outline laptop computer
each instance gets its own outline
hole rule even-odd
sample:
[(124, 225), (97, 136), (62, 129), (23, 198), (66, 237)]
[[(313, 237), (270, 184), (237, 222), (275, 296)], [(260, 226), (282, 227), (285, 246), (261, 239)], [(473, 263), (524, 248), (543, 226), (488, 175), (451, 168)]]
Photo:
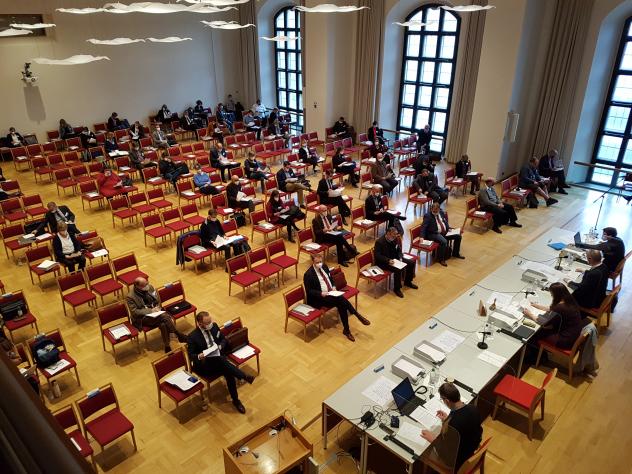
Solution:
[(581, 238), (580, 232), (576, 232), (574, 235), (574, 241), (575, 245), (580, 245), (582, 243)]
[(411, 414), (417, 407), (422, 406), (425, 402), (414, 394), (415, 392), (408, 377), (406, 377), (391, 391), (397, 407), (402, 415), (407, 416)]

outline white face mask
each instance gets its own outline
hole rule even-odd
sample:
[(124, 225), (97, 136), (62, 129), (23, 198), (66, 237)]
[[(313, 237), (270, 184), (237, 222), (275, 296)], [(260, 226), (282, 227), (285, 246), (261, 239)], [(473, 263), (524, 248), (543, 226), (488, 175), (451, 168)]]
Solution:
[(212, 327), (212, 322), (207, 325), (202, 325), (202, 329), (206, 330), (210, 330)]
[(318, 269), (322, 269), (323, 263), (321, 262), (317, 263), (315, 263), (315, 267)]

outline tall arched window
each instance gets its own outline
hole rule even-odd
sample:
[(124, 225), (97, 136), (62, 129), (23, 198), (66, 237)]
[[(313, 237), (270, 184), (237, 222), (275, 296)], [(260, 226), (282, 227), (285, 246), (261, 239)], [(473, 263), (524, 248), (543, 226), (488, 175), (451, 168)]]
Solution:
[[(625, 23), (615, 65), (611, 79), (607, 97), (604, 107), (592, 158), (593, 163), (614, 166), (618, 168), (627, 168), (632, 172), (632, 116), (630, 112), (632, 108), (632, 16)], [(615, 185), (619, 174), (609, 170), (592, 168), (589, 174), (589, 181), (610, 186)]]
[[(293, 41), (275, 42), (275, 54), (277, 102), (280, 111), (290, 114), (292, 119), (292, 129), (299, 132), (303, 131), (302, 71), (301, 48), (301, 40), (297, 39)], [(300, 14), (291, 7), (287, 7), (280, 10), (274, 17), (274, 36), (283, 36), (299, 38), (301, 30), (300, 25)]]
[(410, 26), (405, 29), (399, 105), (398, 130), (416, 131), (429, 124), (433, 133), (433, 138), (430, 145), (431, 150), (442, 153), (445, 147), (455, 70), (460, 23), (460, 18), (436, 5), (426, 5), (414, 11), (405, 20), (423, 22), (425, 26)]

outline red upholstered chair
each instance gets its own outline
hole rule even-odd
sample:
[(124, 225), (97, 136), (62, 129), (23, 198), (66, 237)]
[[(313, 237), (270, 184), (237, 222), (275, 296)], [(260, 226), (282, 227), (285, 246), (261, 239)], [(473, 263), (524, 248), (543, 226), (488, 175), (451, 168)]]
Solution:
[(271, 263), (268, 259), (268, 255), (265, 247), (260, 247), (250, 251), (247, 253), (250, 269), (253, 272), (261, 276), (263, 280), (263, 288), (265, 293), (266, 280), (276, 275), (277, 283), (280, 288), (281, 284), (280, 275), (282, 268), (274, 263)]
[(427, 269), (428, 263), (429, 256), (435, 252), (439, 247), (439, 243), (432, 241), (426, 241), (421, 235), (421, 224), (419, 224), (410, 228), (410, 244), (409, 253), (416, 249), (418, 257), (422, 251), (425, 253), (425, 265)]
[(267, 218), (265, 210), (260, 210), (256, 211), (253, 211), (250, 215), (252, 225), (251, 236), (251, 240), (253, 240), (255, 232), (262, 234), (264, 239), (264, 244), (266, 244), (270, 234), (274, 234), (274, 238), (278, 238), (279, 232), (282, 228), (282, 226), (278, 224), (273, 224), (267, 221)]
[(101, 263), (96, 264), (86, 267), (85, 272), (90, 290), (100, 296), (102, 306), (104, 303), (104, 296), (113, 293), (116, 297), (123, 298), (123, 285), (117, 281), (110, 264), (109, 260)]
[(85, 165), (81, 164), (82, 165), (75, 165), (70, 169), (72, 177), (77, 184), (84, 182), (89, 181), (93, 179), (89, 174), (87, 169)]
[(87, 435), (91, 435), (103, 450), (104, 447), (129, 432), (131, 435), (135, 452), (137, 448), (134, 432), (134, 425), (122, 413), (112, 384), (110, 383), (97, 389), (98, 393), (85, 396), (76, 402), (76, 404), (82, 424)]
[(182, 219), (193, 227), (197, 227), (201, 225), (205, 220), (205, 218), (199, 214), (197, 203), (193, 202), (185, 205), (180, 208)]
[[(260, 363), (259, 356), (262, 350), (248, 340), (246, 345), (252, 348), (254, 353), (242, 359), (234, 353), (245, 346), (237, 347), (231, 347), (232, 352), (228, 355), (228, 359), (232, 361), (235, 365), (240, 366), (256, 356), (257, 370), (257, 374), (260, 375)], [(230, 338), (231, 334), (240, 329), (245, 328), (240, 317), (236, 318), (226, 322), (220, 327), (220, 330), (225, 337)]]
[(233, 217), (233, 219), (226, 220), (220, 223), (223, 231), (224, 231), (225, 237), (233, 237), (238, 236), (248, 242), (247, 236), (240, 234), (239, 229), (237, 225), (236, 221)]
[(223, 218), (225, 218), (233, 214), (236, 211), (233, 209), (228, 207), (226, 194), (223, 192), (212, 196), (211, 199), (211, 205), (214, 210), (216, 210), (217, 214)]
[[(55, 329), (46, 333), (45, 333), (43, 337), (52, 340), (59, 352), (59, 358), (67, 363), (64, 367), (59, 370), (52, 373), (47, 368), (39, 367), (38, 365), (38, 373), (44, 377), (49, 385), (52, 381), (54, 379), (72, 370), (74, 370), (78, 385), (80, 386), (80, 381), (78, 373), (76, 361), (68, 354), (63, 338), (59, 329)], [(37, 337), (27, 340), (27, 344), (30, 350), (32, 358), (35, 362), (37, 359), (32, 348), (38, 339)]]
[(141, 221), (143, 226), (144, 240), (145, 247), (147, 247), (147, 236), (154, 238), (154, 244), (155, 246), (159, 237), (162, 243), (166, 243), (167, 238), (171, 239), (172, 230), (165, 227), (162, 222), (160, 214), (152, 214), (147, 216), (142, 217)]
[(363, 197), (362, 196), (362, 191), (366, 190), (370, 193), (371, 190), (373, 186), (372, 180), (372, 176), (370, 172), (366, 172), (368, 173), (361, 173), (360, 176), (360, 185), (359, 198)]
[(205, 406), (204, 391), (204, 385), (199, 381), (192, 387), (185, 391), (173, 384), (166, 381), (167, 377), (178, 371), (183, 371), (190, 374), (189, 363), (185, 354), (184, 349), (181, 347), (166, 354), (157, 360), (152, 362), (156, 383), (158, 395), (158, 403), (160, 408), (162, 408), (162, 395), (163, 393), (175, 403), (176, 409), (176, 417), (181, 421), (179, 415), (179, 404), (199, 393), (201, 405)]
[[(209, 261), (212, 269), (214, 266), (214, 257), (219, 251), (213, 248), (208, 248), (204, 250), (198, 251), (191, 250), (191, 247), (200, 246), (201, 248), (201, 240), (198, 234), (190, 234), (185, 237), (181, 243), (184, 253), (184, 257), (193, 261), (196, 274), (198, 273), (198, 263), (204, 263), (205, 257), (210, 257)], [(184, 258), (181, 263), (181, 268), (184, 269), (186, 261)], [(220, 252), (224, 252), (221, 249)]]
[(360, 236), (361, 235), (372, 229), (373, 231), (373, 237), (376, 238), (379, 224), (377, 221), (370, 221), (365, 218), (365, 212), (364, 205), (361, 205), (351, 210), (351, 231), (355, 231), (353, 230), (358, 228)]
[(36, 157), (32, 158), (31, 162), (33, 167), (33, 171), (35, 183), (38, 183), (38, 178), (42, 178), (42, 181), (46, 177), (48, 177), (48, 181), (52, 181), (53, 177), (53, 168), (51, 167), (47, 158), (48, 157)]
[(278, 239), (266, 245), (269, 262), (273, 263), (281, 268), (281, 282), (284, 283), (284, 270), (295, 266), (295, 277), (298, 278), (298, 260), (292, 257), (287, 255), (284, 239)]
[[(99, 322), (103, 349), (105, 352), (105, 340), (107, 339), (111, 345), (115, 363), (117, 361), (115, 346), (126, 341), (135, 341), (138, 353), (140, 354), (139, 335), (138, 331), (130, 322), (127, 306), (121, 302), (116, 302), (96, 310)], [(117, 339), (111, 330), (119, 327), (126, 328), (129, 334), (121, 336)]]
[(229, 297), (231, 294), (232, 284), (234, 283), (241, 287), (244, 298), (244, 303), (246, 300), (246, 289), (251, 286), (257, 284), (260, 297), (261, 295), (261, 283), (262, 277), (258, 274), (250, 270), (248, 259), (244, 253), (226, 260), (226, 263), (229, 281)]
[(97, 202), (100, 209), (103, 205), (105, 200), (104, 196), (99, 193), (98, 187), (95, 181), (87, 181), (79, 184), (79, 188), (81, 196), (82, 207), (84, 211), (86, 201), (89, 205), (89, 209), (91, 209), (91, 205), (93, 202)]
[(133, 252), (119, 256), (111, 261), (117, 280), (128, 287), (131, 286), (136, 278), (141, 277), (148, 279), (149, 278), (147, 274), (139, 270), (139, 268), (135, 254)]
[(286, 314), (285, 323), (285, 332), (287, 333), (288, 320), (292, 319), (304, 325), (304, 329), (303, 333), (305, 342), (307, 342), (306, 331), (307, 325), (314, 322), (318, 322), (318, 332), (321, 333), (321, 319), (324, 314), (322, 310), (313, 308), (306, 314), (295, 310), (297, 304), (305, 304), (305, 293), (303, 285), (300, 285), (283, 294), (285, 305)]
[(157, 211), (157, 207), (149, 202), (148, 198), (145, 192), (136, 192), (128, 194), (129, 203), (132, 209), (138, 212), (142, 216), (148, 214), (152, 214)]
[(175, 208), (166, 210), (161, 213), (162, 220), (165, 227), (172, 231), (174, 240), (178, 235), (183, 233), (191, 227), (190, 223), (183, 220), (179, 208)]
[[(157, 289), (158, 298), (160, 303), (160, 306), (172, 316), (175, 321), (188, 315), (193, 313), (194, 319), (197, 312), (196, 306), (187, 302), (184, 288), (182, 283), (179, 279), (175, 281), (168, 283)], [(187, 305), (184, 303), (188, 303), (188, 308)]]
[(201, 204), (202, 194), (195, 191), (193, 184), (191, 180), (184, 180), (176, 182), (176, 186), (178, 197), (178, 207), (183, 198), (186, 202), (194, 202), (200, 199), (200, 206)]
[(15, 252), (27, 248), (31, 246), (31, 241), (21, 241), (21, 237), (25, 234), (23, 223), (17, 223), (19, 224), (8, 225), (0, 229), (0, 234), (2, 238), (7, 258), (9, 258), (9, 251), (11, 251), (11, 258), (15, 260)]
[(588, 333), (582, 333), (574, 343), (571, 349), (561, 349), (552, 344), (548, 343), (544, 340), (538, 340), (539, 350), (535, 365), (536, 369), (539, 365), (542, 353), (545, 351), (548, 353), (553, 354), (565, 360), (567, 364), (568, 370), (569, 383), (572, 383), (573, 371), (573, 367), (576, 355), (581, 352), (585, 342), (589, 335)]
[(466, 209), (465, 216), (462, 228), (463, 232), (468, 219), (470, 219), (470, 223), (472, 226), (475, 220), (491, 225), (493, 222), (493, 214), (491, 213), (480, 210), (477, 197), (474, 197), (466, 200)]
[(73, 195), (76, 190), (77, 182), (72, 178), (70, 170), (66, 168), (61, 169), (54, 170), (54, 177), (57, 189), (58, 197), (60, 194), (60, 189), (64, 190), (64, 197), (66, 194), (66, 190), (71, 188)]
[(83, 271), (76, 271), (59, 277), (58, 276), (57, 280), (65, 316), (67, 316), (66, 303), (71, 306), (76, 319), (76, 307), (86, 304), (90, 306), (96, 306), (96, 295), (88, 289)]
[(0, 210), (4, 219), (10, 223), (19, 222), (23, 221), (29, 216), (24, 210), (20, 198), (15, 197), (0, 201)]
[(31, 168), (31, 163), (27, 148), (23, 146), (11, 148), (11, 154), (14, 166), (17, 172), (21, 169), (20, 166), (26, 166), (26, 170), (27, 169)]
[[(341, 288), (335, 287), (339, 291), (344, 291), (344, 296), (347, 300), (351, 300), (351, 298), (354, 298), (354, 306), (357, 310), (357, 302), (358, 296), (360, 292), (356, 287), (351, 286), (348, 284)], [(331, 269), (330, 272), (333, 278), (334, 275), (341, 273), (344, 275), (344, 273), (341, 267), (338, 266)]]
[(157, 167), (148, 167), (142, 169), (143, 178), (145, 185), (145, 189), (150, 188), (163, 188), (168, 186), (169, 182), (165, 179), (160, 176)]
[(173, 203), (165, 198), (164, 191), (162, 188), (154, 188), (146, 192), (148, 199), (149, 203), (156, 207), (156, 208), (160, 210), (167, 209), (173, 207)]
[(23, 208), (29, 218), (35, 219), (45, 215), (48, 210), (44, 207), (42, 199), (39, 194), (35, 194), (28, 196), (23, 196), (22, 199)]
[(21, 290), (8, 293), (4, 293), (4, 285), (1, 288), (2, 293), (0, 296), (0, 305), (3, 306), (18, 301), (23, 301), (25, 308), (22, 315), (10, 320), (5, 320), (5, 326), (9, 333), (10, 341), (14, 341), (13, 336), (13, 332), (24, 327), (29, 326), (34, 327), (36, 333), (39, 333), (36, 317), (31, 312), (27, 301), (23, 291)]
[(541, 419), (544, 419), (544, 410), (545, 394), (546, 388), (550, 382), (557, 374), (557, 367), (546, 375), (541, 386), (537, 387), (507, 373), (493, 391), (496, 396), (496, 400), (492, 417), (495, 419), (499, 405), (507, 403), (528, 415), (528, 439), (532, 440), (533, 422), (534, 413), (539, 405), (541, 408)]
[(314, 237), (313, 230), (310, 226), (310, 228), (302, 229), (298, 231), (297, 236), (297, 245), (298, 247), (297, 260), (301, 261), (300, 260), (301, 253), (305, 253), (309, 255), (320, 253), (326, 254), (328, 250), (328, 246), (316, 243)]
[(507, 178), (501, 182), (501, 194), (502, 198), (509, 201), (513, 201), (515, 205), (521, 206), (523, 205), (528, 194), (529, 190), (518, 191), (512, 188), (511, 178)]
[(456, 177), (455, 168), (450, 168), (445, 170), (444, 179), (445, 185), (451, 193), (452, 189), (458, 191), (459, 187), (462, 191), (463, 195), (465, 195), (467, 191), (467, 186), (468, 182), (465, 179)]
[(97, 472), (96, 464), (93, 456), (94, 452), (89, 443), (84, 436), (81, 430), (80, 424), (77, 418), (73, 405), (67, 405), (53, 412), (52, 415), (71, 440), (82, 456), (86, 458), (90, 458), (94, 471)]
[[(366, 280), (369, 283), (373, 283), (375, 288), (379, 282), (385, 281), (386, 289), (388, 289), (388, 283), (391, 272), (382, 269), (382, 273), (377, 275), (371, 275), (365, 272), (372, 266), (374, 266), (373, 250), (369, 250), (361, 254), (356, 257), (357, 270), (357, 274), (355, 286), (357, 289), (360, 279)], [(377, 298), (377, 293), (374, 289), (374, 297)]]
[(48, 274), (53, 274), (55, 278), (61, 274), (61, 268), (60, 264), (56, 262), (52, 265), (48, 266), (41, 266), (45, 260), (54, 261), (49, 245), (40, 245), (26, 250), (26, 256), (27, 264), (29, 267), (31, 281), (33, 285), (34, 283), (33, 275), (36, 275), (38, 279), (38, 284), (41, 285), (41, 277)]
[(416, 216), (417, 207), (420, 206), (422, 214), (423, 214), (426, 207), (432, 200), (432, 199), (418, 192), (414, 186), (407, 187), (407, 200), (406, 204), (405, 211), (406, 212), (409, 205), (413, 204), (414, 208), (413, 211)]

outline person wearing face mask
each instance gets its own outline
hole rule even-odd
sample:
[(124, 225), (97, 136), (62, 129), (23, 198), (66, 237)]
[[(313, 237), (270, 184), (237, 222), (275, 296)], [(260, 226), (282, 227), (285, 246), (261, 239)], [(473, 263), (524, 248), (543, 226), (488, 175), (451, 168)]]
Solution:
[[(412, 282), (415, 276), (415, 260), (404, 260), (400, 241), (398, 231), (395, 227), (389, 227), (386, 233), (376, 241), (373, 251), (375, 262), (377, 266), (394, 274), (394, 294), (403, 299), (404, 296), (401, 290), (402, 286), (402, 280), (404, 281), (404, 285), (412, 289), (418, 289), (417, 285)], [(396, 260), (405, 263), (407, 267), (400, 269), (394, 266)]]
[(348, 267), (348, 256), (355, 257), (359, 252), (344, 238), (344, 234), (348, 232), (343, 229), (339, 228), (337, 220), (328, 215), (328, 211), (326, 206), (322, 205), (315, 209), (318, 213), (316, 217), (311, 221), (316, 243), (320, 244), (324, 243), (335, 244), (338, 262), (341, 266)]
[(214, 195), (219, 194), (220, 191), (211, 183), (210, 177), (207, 173), (203, 171), (201, 165), (197, 164), (194, 166), (195, 172), (193, 178), (194, 184), (197, 188), (200, 193), (207, 195)]
[(245, 173), (247, 178), (251, 180), (257, 180), (260, 182), (262, 193), (265, 193), (265, 182), (267, 175), (271, 172), (269, 167), (264, 163), (260, 162), (256, 159), (256, 155), (252, 152), (248, 152), (248, 156), (244, 162), (244, 167)]
[(224, 237), (224, 232), (222, 228), (221, 223), (217, 217), (217, 211), (211, 208), (208, 212), (207, 219), (200, 225), (200, 235), (201, 245), (207, 248), (212, 248), (225, 251), (224, 252), (225, 261), (229, 259), (231, 255), (231, 247), (235, 256), (242, 253), (242, 247), (243, 243), (240, 241), (236, 241), (229, 245), (224, 245), (217, 248), (213, 242), (214, 242), (218, 236)]
[(356, 174), (356, 169), (357, 163), (351, 159), (347, 160), (347, 156), (343, 152), (343, 147), (338, 147), (335, 154), (332, 158), (332, 165), (336, 172), (344, 175), (348, 175), (348, 179), (350, 184), (356, 189), (359, 178)]
[(497, 233), (502, 233), (500, 226), (508, 224), (511, 227), (515, 227), (519, 228), (523, 226), (517, 223), (517, 216), (515, 210), (512, 205), (502, 201), (498, 196), (494, 188), (495, 180), (492, 176), (485, 179), (485, 188), (479, 191), (478, 198), (481, 210), (492, 213), (493, 217), (493, 225), (492, 230)]
[(372, 186), (370, 195), (365, 199), (365, 211), (366, 219), (379, 222), (387, 222), (387, 228), (392, 227), (396, 227), (403, 235), (403, 229), (401, 225), (398, 221), (402, 220), (406, 220), (406, 216), (397, 215), (387, 212), (386, 208), (382, 201), (381, 186), (376, 184)]
[(172, 183), (173, 187), (176, 188), (177, 181), (181, 176), (189, 173), (188, 165), (184, 162), (175, 163), (167, 151), (163, 151), (163, 152), (158, 163), (159, 171), (162, 177)]
[(439, 203), (434, 202), (431, 207), (431, 211), (424, 216), (421, 229), (421, 234), (425, 239), (434, 241), (439, 243), (438, 256), (439, 263), (443, 266), (447, 266), (445, 261), (448, 256), (448, 243), (452, 241), (452, 256), (461, 259), (465, 259), (460, 254), (460, 249), (462, 237), (459, 233), (448, 235), (447, 234), (450, 229), (447, 216), (440, 208)]
[(455, 173), (456, 177), (464, 180), (470, 182), (470, 194), (474, 195), (476, 191), (480, 190), (480, 175), (468, 175), (472, 169), (472, 163), (467, 154), (463, 154), (460, 161), (458, 161), (455, 166)]
[(19, 133), (18, 133), (14, 127), (9, 128), (9, 132), (6, 137), (7, 141), (9, 147), (16, 147), (23, 146), (25, 143), (23, 136)]
[(69, 272), (74, 272), (76, 267), (81, 271), (85, 266), (86, 260), (82, 253), (83, 247), (76, 238), (75, 235), (70, 233), (66, 224), (62, 222), (57, 224), (57, 233), (53, 240), (53, 248), (56, 260), (58, 262), (66, 267)]
[(224, 376), (233, 404), (239, 413), (243, 414), (247, 411), (239, 399), (236, 380), (243, 380), (252, 385), (255, 377), (251, 375), (247, 375), (240, 369), (227, 360), (226, 355), (230, 353), (230, 346), (217, 324), (212, 319), (209, 313), (205, 311), (201, 311), (196, 314), (196, 329), (189, 333), (187, 338), (188, 354), (195, 373), (205, 377)]
[(144, 182), (144, 177), (142, 171), (144, 168), (155, 167), (158, 165), (156, 162), (149, 159), (144, 155), (144, 153), (140, 147), (138, 142), (133, 142), (132, 145), (129, 156), (132, 167), (140, 171), (141, 178)]
[(375, 143), (379, 141), (379, 144), (384, 144), (383, 130), (378, 126), (378, 122), (374, 121), (370, 127), (367, 132), (368, 140)]
[(283, 167), (276, 173), (277, 183), (280, 190), (287, 193), (291, 193), (296, 192), (297, 194), (300, 207), (304, 208), (304, 196), (303, 191), (310, 190), (309, 183), (308, 181), (300, 182), (299, 181), (287, 160), (283, 162)]
[(395, 177), (395, 175), (390, 165), (385, 162), (383, 153), (378, 153), (375, 164), (371, 168), (372, 183), (381, 185), (385, 194), (389, 194), (398, 185), (398, 181)]
[(229, 160), (228, 154), (220, 141), (216, 146), (211, 149), (210, 154), (210, 162), (212, 167), (220, 170), (221, 179), (224, 183), (226, 181), (226, 177), (225, 172), (230, 169), (240, 167), (239, 163), (233, 162), (232, 164)]
[(311, 164), (313, 167), (313, 171), (314, 173), (318, 170), (317, 166), (319, 159), (315, 152), (313, 154), (310, 149), (307, 140), (304, 140), (302, 145), (298, 152), (299, 158), (300, 161), (306, 164)]
[(336, 290), (329, 268), (323, 262), (322, 254), (311, 254), (312, 265), (305, 273), (303, 279), (306, 295), (306, 300), (307, 304), (316, 308), (327, 307), (337, 307), (343, 327), (343, 333), (350, 341), (354, 342), (355, 338), (351, 333), (348, 321), (348, 314), (350, 313), (356, 316), (363, 325), (370, 325), (370, 321), (361, 315), (343, 295), (335, 296), (329, 293)]
[[(177, 330), (174, 319), (166, 312), (162, 311), (156, 290), (144, 277), (139, 277), (134, 280), (133, 288), (128, 294), (126, 298), (127, 305), (131, 314), (132, 324), (141, 331), (143, 327), (155, 328), (159, 328), (163, 339), (165, 353), (171, 352), (170, 341), (170, 335), (175, 334), (181, 343), (187, 342), (186, 335)], [(150, 314), (162, 312), (155, 316)]]
[(156, 123), (155, 129), (152, 135), (153, 146), (157, 148), (164, 148), (169, 146), (167, 135), (163, 132), (160, 125)]
[(430, 173), (429, 169), (423, 169), (421, 173), (415, 177), (413, 184), (416, 191), (432, 199), (433, 202), (443, 203), (448, 197), (448, 191), (438, 185), (438, 181), (436, 175)]
[(333, 127), (333, 132), (336, 136), (335, 140), (336, 139), (343, 139), (351, 137), (350, 127), (342, 115)]
[(75, 235), (79, 232), (75, 224), (75, 215), (67, 206), (63, 205), (59, 206), (54, 202), (50, 202), (46, 205), (48, 210), (45, 216), (44, 222), (37, 229), (36, 233), (42, 232), (47, 225), (51, 233), (58, 233), (58, 224), (66, 224), (68, 233)]
[(331, 169), (327, 169), (324, 174), (323, 178), (318, 182), (317, 192), (320, 204), (335, 205), (338, 207), (338, 211), (343, 218), (343, 225), (347, 224), (345, 218), (351, 215), (351, 212), (343, 197), (334, 191), (338, 189), (338, 187), (333, 181), (332, 177), (333, 173)]
[(272, 192), (266, 204), (266, 215), (270, 223), (284, 225), (287, 227), (288, 242), (295, 242), (292, 235), (294, 229), (298, 233), (299, 229), (294, 222), (301, 220), (305, 217), (304, 213), (299, 210), (296, 206), (292, 206), (288, 203), (283, 202), (280, 197), (279, 191), (275, 189)]
[(255, 204), (252, 200), (244, 199), (247, 196), (243, 193), (238, 175), (232, 175), (230, 183), (226, 186), (226, 191), (228, 202), (229, 207), (236, 209), (247, 209), (251, 212), (253, 212), (255, 208)]

